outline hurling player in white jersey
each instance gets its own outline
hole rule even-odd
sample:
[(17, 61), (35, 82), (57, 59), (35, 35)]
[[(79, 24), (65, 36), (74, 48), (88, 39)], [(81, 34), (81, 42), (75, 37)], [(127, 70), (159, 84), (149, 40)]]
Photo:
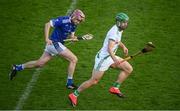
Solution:
[(109, 92), (118, 96), (119, 97), (124, 97), (124, 96), (119, 89), (120, 86), (126, 78), (130, 75), (133, 70), (132, 66), (126, 61), (124, 62), (120, 62), (123, 60), (122, 58), (115, 55), (117, 48), (120, 47), (123, 51), (125, 55), (128, 55), (128, 50), (125, 45), (121, 42), (121, 39), (123, 31), (127, 28), (128, 24), (129, 17), (124, 13), (118, 13), (116, 16), (116, 23), (108, 32), (104, 41), (103, 46), (97, 54), (95, 58), (95, 63), (94, 68), (92, 72), (92, 77), (88, 80), (82, 83), (77, 90), (76, 89), (73, 93), (69, 94), (69, 99), (72, 105), (75, 106), (77, 105), (77, 98), (81, 92), (90, 87), (93, 85), (97, 84), (104, 74), (104, 72), (108, 70), (109, 67), (122, 69), (121, 70), (117, 79), (109, 90)]

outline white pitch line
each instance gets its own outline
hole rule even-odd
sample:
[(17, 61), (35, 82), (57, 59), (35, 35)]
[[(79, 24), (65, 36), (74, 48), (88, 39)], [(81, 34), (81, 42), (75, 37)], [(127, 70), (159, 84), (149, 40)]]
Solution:
[(32, 90), (38, 79), (41, 71), (40, 68), (37, 68), (33, 74), (31, 81), (27, 84), (27, 86), (23, 93), (19, 99), (18, 103), (15, 109), (18, 110), (22, 109), (23, 106), (25, 102), (29, 96), (32, 91)]
[(71, 4), (69, 9), (67, 10), (66, 15), (68, 15), (74, 10), (76, 6), (77, 0), (72, 0)]
[[(15, 108), (15, 110), (21, 110), (22, 109), (24, 105), (26, 100), (27, 100), (29, 96), (32, 91), (32, 90), (36, 83), (38, 79), (41, 72), (41, 68), (37, 68), (33, 74), (32, 78), (28, 83), (26, 88), (23, 93), (19, 99), (19, 100)], [(67, 10), (66, 15), (70, 14), (72, 11), (73, 10), (74, 10), (76, 6), (77, 0), (72, 0), (71, 4), (69, 9)]]

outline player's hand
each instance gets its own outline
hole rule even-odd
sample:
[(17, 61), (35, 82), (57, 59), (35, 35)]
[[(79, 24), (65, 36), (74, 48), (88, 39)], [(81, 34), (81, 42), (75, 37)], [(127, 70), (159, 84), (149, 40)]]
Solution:
[(77, 36), (74, 35), (72, 38), (73, 39), (77, 39)]
[(125, 47), (123, 47), (123, 51), (126, 57), (127, 55), (128, 57), (128, 49)]
[(52, 43), (53, 42), (49, 39), (46, 40), (47, 45), (51, 45)]
[(72, 38), (71, 36), (71, 41), (74, 42), (79, 41), (77, 38), (77, 36), (73, 36)]
[(72, 42), (75, 42), (80, 41), (76, 38), (72, 39)]
[(115, 60), (114, 58), (114, 63), (117, 65), (121, 64), (121, 60), (120, 60), (116, 58)]

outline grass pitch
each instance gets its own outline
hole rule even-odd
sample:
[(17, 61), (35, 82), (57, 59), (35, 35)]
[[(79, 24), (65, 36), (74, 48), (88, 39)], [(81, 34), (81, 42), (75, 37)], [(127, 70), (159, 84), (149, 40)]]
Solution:
[[(95, 86), (84, 91), (79, 97), (79, 105), (75, 108), (71, 107), (68, 100), (68, 94), (73, 91), (65, 89), (66, 77), (67, 77), (66, 70), (68, 63), (63, 58), (56, 57), (45, 66), (42, 70), (38, 80), (28, 98), (23, 105), (23, 110), (30, 109), (70, 109), (81, 110), (85, 109), (92, 110), (100, 110), (104, 109), (109, 110), (127, 110), (131, 109), (142, 110), (140, 109), (149, 110), (167, 110), (180, 109), (180, 84), (179, 80), (180, 64), (179, 59), (180, 53), (179, 49), (180, 45), (179, 38), (179, 26), (180, 19), (179, 8), (180, 0), (93, 0), (78, 0), (77, 7), (81, 9), (85, 12), (87, 19), (83, 24), (79, 26), (76, 33), (81, 35), (87, 33), (91, 33), (95, 36), (94, 40), (81, 42), (69, 45), (68, 47), (76, 54), (79, 60), (76, 69), (74, 79), (77, 85), (90, 78), (94, 62), (94, 58), (97, 51), (101, 48), (105, 35), (114, 23), (114, 17), (119, 12), (124, 12), (128, 14), (130, 18), (129, 27), (124, 33), (122, 40), (129, 49), (129, 53), (132, 54), (143, 47), (148, 41), (152, 41), (156, 46), (155, 51), (130, 61), (134, 68), (132, 75), (122, 84), (121, 89), (123, 93), (128, 97), (124, 99), (120, 99), (115, 96), (108, 93), (108, 89), (116, 79), (119, 72), (120, 71), (111, 69), (106, 72), (102, 80)], [(65, 14), (71, 4), (71, 0), (0, 0), (0, 11), (1, 15), (0, 20), (0, 38), (1, 36), (0, 50), (0, 109), (14, 109), (16, 106), (18, 101), (36, 69), (20, 71), (14, 81), (8, 81), (8, 75), (11, 63), (22, 63), (31, 60), (38, 59), (42, 53), (45, 45), (43, 32), (45, 23), (49, 21), (49, 19)], [(123, 57), (122, 51), (119, 50), (117, 54)]]

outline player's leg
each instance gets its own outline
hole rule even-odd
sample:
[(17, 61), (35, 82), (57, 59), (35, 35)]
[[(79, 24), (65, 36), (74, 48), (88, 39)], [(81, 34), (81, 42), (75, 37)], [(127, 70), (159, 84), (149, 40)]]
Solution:
[(44, 52), (41, 57), (37, 60), (27, 62), (21, 65), (25, 66), (24, 67), (24, 69), (28, 69), (35, 68), (43, 67), (52, 57), (49, 53), (45, 52)]
[(79, 92), (79, 93), (84, 90), (88, 88), (93, 85), (97, 84), (100, 79), (101, 79), (104, 74), (105, 71), (108, 70), (108, 69), (113, 62), (112, 58), (109, 56), (100, 56), (99, 53), (98, 53), (95, 58), (95, 63), (94, 68), (92, 73), (92, 77), (88, 80), (81, 84), (79, 88), (78, 87), (77, 92)]
[(97, 71), (93, 70), (92, 77), (88, 80), (81, 84), (77, 90), (79, 93), (88, 88), (92, 86), (93, 85), (97, 84), (104, 74), (104, 71)]
[(73, 80), (73, 76), (77, 62), (78, 60), (76, 56), (67, 48), (62, 44), (58, 42), (54, 42), (56, 43), (53, 43), (55, 48), (60, 56), (64, 58), (69, 61), (69, 64), (67, 73), (68, 77), (67, 78), (67, 82), (66, 87), (69, 89), (75, 89), (78, 87), (74, 85)]
[[(116, 94), (120, 97), (124, 97), (124, 96), (120, 91), (119, 89), (121, 84), (124, 82), (131, 73), (133, 70), (132, 66), (126, 61), (118, 65), (112, 64), (112, 67), (121, 69), (122, 70), (118, 76), (118, 78), (111, 88), (110, 89), (109, 91), (114, 94)], [(122, 60), (124, 59), (120, 58), (118, 59)]]
[(68, 72), (68, 76), (73, 77), (73, 76), (75, 69), (78, 59), (77, 58), (69, 49), (66, 49), (59, 54), (64, 58), (69, 61)]
[(120, 73), (116, 82), (123, 83), (130, 74), (132, 73), (133, 69), (131, 65), (127, 62), (122, 63), (119, 67), (119, 68), (123, 69), (122, 70)]
[(23, 64), (15, 65), (12, 66), (12, 69), (10, 73), (9, 72), (9, 77), (11, 81), (16, 75), (17, 73), (17, 71), (21, 71), (25, 69), (28, 69), (40, 67), (44, 66), (52, 57), (49, 53), (45, 52), (44, 52), (41, 57), (37, 60), (27, 62)]
[(81, 92), (90, 87), (93, 85), (97, 84), (100, 79), (101, 79), (104, 74), (105, 71), (108, 70), (109, 66), (113, 63), (113, 60), (108, 56), (100, 56), (98, 53), (95, 58), (95, 63), (94, 68), (92, 73), (92, 77), (88, 80), (82, 83), (77, 90), (76, 89), (73, 93), (69, 94), (69, 98), (73, 106), (76, 106), (77, 104), (77, 97), (79, 96), (80, 92)]
[(73, 92), (74, 93), (69, 94), (69, 98), (71, 102), (72, 105), (75, 106), (77, 105), (77, 97), (79, 96), (80, 92), (81, 92), (90, 87), (96, 84), (97, 84), (104, 74), (104, 71), (97, 71), (93, 70), (92, 75), (92, 77), (88, 80), (82, 83), (78, 88), (78, 89)]

